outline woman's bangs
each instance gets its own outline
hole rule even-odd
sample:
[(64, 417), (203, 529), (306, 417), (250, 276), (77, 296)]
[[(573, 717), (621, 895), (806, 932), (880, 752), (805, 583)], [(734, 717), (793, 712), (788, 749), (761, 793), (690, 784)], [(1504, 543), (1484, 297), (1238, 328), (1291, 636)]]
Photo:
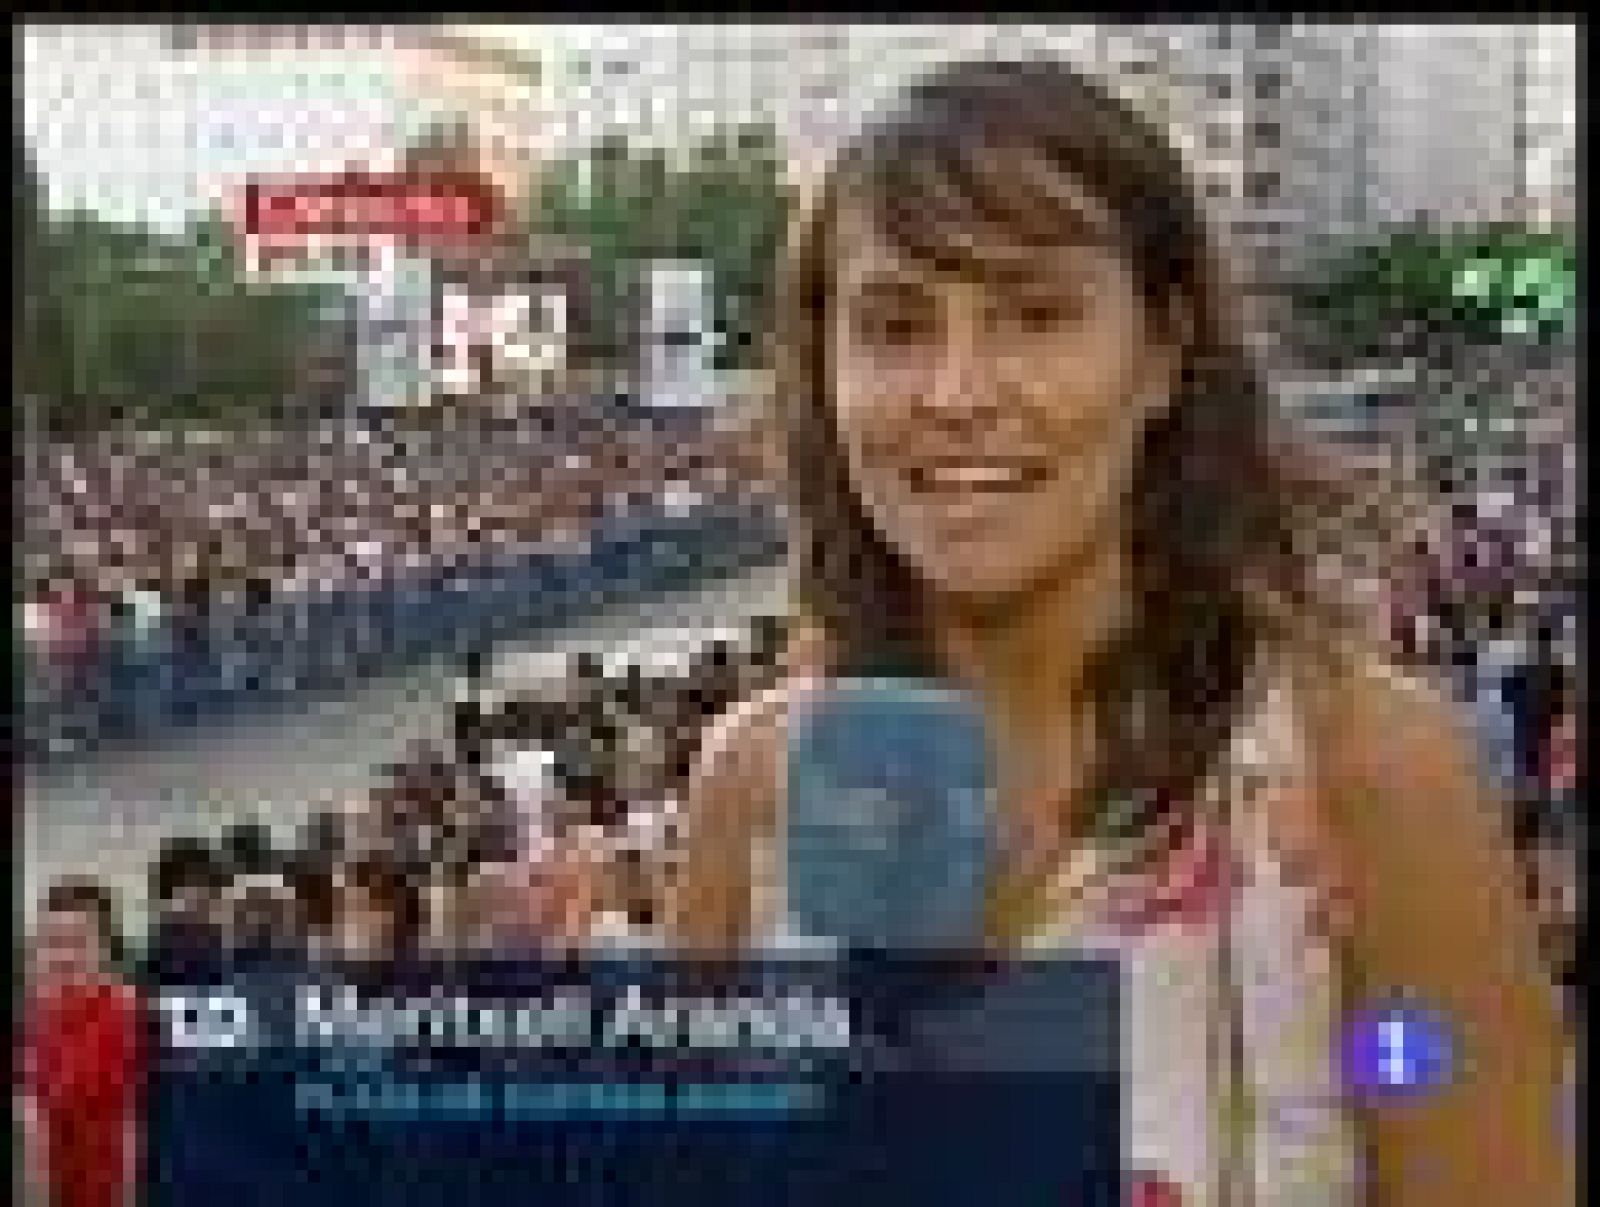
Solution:
[(1041, 254), (1086, 246), (1107, 246), (1115, 236), (1075, 178), (1050, 161), (1039, 148), (1017, 143), (985, 143), (962, 130), (936, 132), (903, 132), (868, 157), (869, 166), (845, 195), (858, 197), (884, 240), (911, 261), (929, 266), (939, 274), (986, 280), (1039, 271)]

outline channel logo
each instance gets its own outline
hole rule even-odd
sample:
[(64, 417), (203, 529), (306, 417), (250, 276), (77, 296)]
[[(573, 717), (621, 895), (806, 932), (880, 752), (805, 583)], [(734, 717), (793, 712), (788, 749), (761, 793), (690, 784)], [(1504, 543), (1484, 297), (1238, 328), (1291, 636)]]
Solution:
[(1457, 1055), (1453, 1031), (1445, 1015), (1415, 1004), (1382, 1006), (1357, 1013), (1348, 1022), (1343, 1037), (1341, 1064), (1346, 1089), (1354, 1095), (1370, 1099), (1416, 1098), (1447, 1089), (1454, 1079)]

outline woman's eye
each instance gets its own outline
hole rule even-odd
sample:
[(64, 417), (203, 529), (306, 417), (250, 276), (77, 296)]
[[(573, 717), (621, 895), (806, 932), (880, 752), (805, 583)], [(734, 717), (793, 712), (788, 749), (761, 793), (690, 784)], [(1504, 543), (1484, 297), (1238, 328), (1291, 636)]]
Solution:
[(854, 323), (856, 335), (866, 343), (885, 346), (896, 346), (924, 341), (932, 335), (934, 325), (922, 316), (902, 314), (873, 314), (859, 316)]
[(1067, 299), (1051, 299), (1036, 301), (1014, 302), (1000, 309), (998, 320), (1000, 324), (1034, 332), (1055, 330), (1082, 320), (1084, 307)]

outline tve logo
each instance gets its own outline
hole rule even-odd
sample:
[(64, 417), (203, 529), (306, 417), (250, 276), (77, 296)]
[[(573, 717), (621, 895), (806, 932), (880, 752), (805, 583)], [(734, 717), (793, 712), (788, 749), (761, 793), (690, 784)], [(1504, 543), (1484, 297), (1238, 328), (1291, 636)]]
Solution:
[(1364, 1011), (1353, 1016), (1345, 1030), (1342, 1057), (1343, 1072), (1347, 1090), (1366, 1097), (1412, 1097), (1447, 1088), (1455, 1073), (1455, 1046), (1448, 1020), (1438, 1012), (1416, 1005), (1395, 1004)]

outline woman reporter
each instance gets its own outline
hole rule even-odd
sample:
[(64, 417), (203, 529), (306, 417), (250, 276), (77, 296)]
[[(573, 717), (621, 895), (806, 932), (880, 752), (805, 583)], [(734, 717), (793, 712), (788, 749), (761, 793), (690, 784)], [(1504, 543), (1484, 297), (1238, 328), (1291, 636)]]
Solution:
[[(981, 699), (995, 743), (1000, 864), (994, 874), (988, 938), (1002, 952), (1110, 943), (1132, 977), (1126, 1158), (1146, 1196), (1177, 1192), (1185, 1203), (1557, 1204), (1571, 1188), (1556, 1115), (1564, 1039), (1499, 814), (1485, 799), (1454, 720), (1431, 689), (1402, 678), (1352, 620), (1330, 581), (1327, 539), (1354, 522), (1363, 501), (1275, 436), (1268, 392), (1248, 354), (1188, 176), (1174, 148), (1127, 105), (1059, 63), (963, 64), (931, 78), (845, 149), (794, 228), (776, 333), (800, 626), (784, 683), (726, 713), (702, 747), (687, 812), (688, 849), (670, 912), (680, 946), (700, 953), (744, 950), (777, 930), (784, 891), (762, 858), (781, 832), (788, 718), (830, 680), (895, 667), (954, 680)], [(1330, 1056), (1342, 1009), (1413, 994), (1457, 1024), (1472, 1074), (1427, 1100), (1363, 1114), (1341, 1096)]]

